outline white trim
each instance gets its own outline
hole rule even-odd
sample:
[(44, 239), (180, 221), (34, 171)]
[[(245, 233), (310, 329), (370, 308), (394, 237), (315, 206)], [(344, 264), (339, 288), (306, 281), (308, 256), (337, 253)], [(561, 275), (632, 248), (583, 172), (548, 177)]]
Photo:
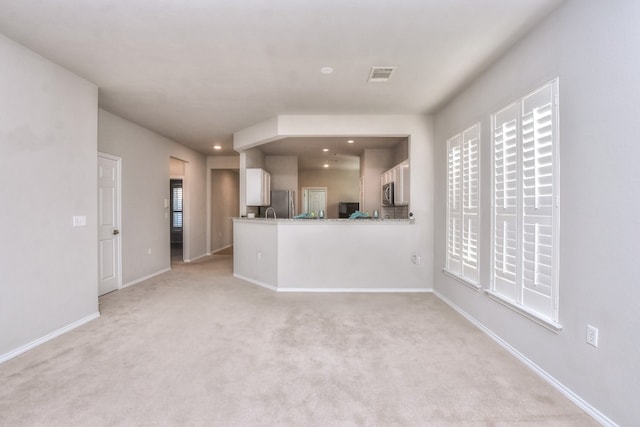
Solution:
[(297, 292), (320, 293), (392, 293), (429, 293), (433, 292), (433, 288), (277, 288), (277, 292)]
[(305, 212), (309, 213), (308, 202), (308, 194), (309, 190), (319, 190), (324, 191), (325, 198), (323, 211), (325, 211), (325, 216), (327, 211), (328, 191), (328, 187), (319, 187), (311, 186), (309, 187), (302, 187), (302, 193), (303, 197), (301, 213)]
[(233, 244), (229, 244), (229, 245), (224, 246), (216, 249), (209, 252), (209, 255), (215, 254), (215, 252), (221, 251), (229, 248), (233, 246)]
[(196, 261), (200, 259), (208, 256), (212, 254), (208, 253), (205, 253), (200, 255), (199, 255), (194, 258), (190, 259), (185, 259), (184, 262), (186, 263), (190, 263)]
[(277, 291), (277, 287), (274, 286), (258, 280), (253, 279), (234, 273), (233, 272), (233, 276), (237, 278), (255, 285), (272, 290), (273, 291)]
[(433, 288), (282, 288), (257, 280), (233, 273), (233, 276), (244, 281), (246, 281), (252, 284), (266, 288), (276, 292), (296, 292), (319, 293), (402, 293), (429, 293), (433, 292)]
[(0, 356), (0, 364), (5, 362), (40, 345), (76, 328), (90, 321), (100, 317), (100, 312), (95, 312), (70, 324), (52, 332), (5, 354)]
[(618, 425), (610, 419), (604, 414), (583, 399), (555, 378), (533, 362), (520, 352), (458, 306), (438, 292), (434, 290), (434, 294), (440, 299), (478, 328), (502, 347), (522, 362), (530, 369), (566, 397), (592, 417), (598, 422), (604, 426), (616, 427)]
[(474, 290), (479, 291), (483, 289), (483, 287), (477, 283), (470, 281), (470, 280), (450, 271), (445, 268), (442, 268), (442, 272), (447, 276), (455, 280), (464, 285), (465, 285)]
[(545, 318), (534, 312), (505, 298), (501, 295), (489, 289), (485, 289), (485, 293), (493, 300), (540, 325), (557, 334), (563, 327), (562, 325), (549, 319)]
[(136, 284), (154, 277), (169, 271), (172, 269), (169, 267), (156, 272), (138, 279), (128, 282), (123, 285), (123, 288), (125, 288)]

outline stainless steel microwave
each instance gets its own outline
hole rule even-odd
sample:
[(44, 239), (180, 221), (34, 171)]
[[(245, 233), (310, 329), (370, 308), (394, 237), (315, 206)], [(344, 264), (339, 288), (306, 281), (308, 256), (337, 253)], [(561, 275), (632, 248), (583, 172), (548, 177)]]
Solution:
[(393, 206), (394, 204), (394, 184), (395, 183), (391, 182), (382, 185), (382, 205), (385, 206)]

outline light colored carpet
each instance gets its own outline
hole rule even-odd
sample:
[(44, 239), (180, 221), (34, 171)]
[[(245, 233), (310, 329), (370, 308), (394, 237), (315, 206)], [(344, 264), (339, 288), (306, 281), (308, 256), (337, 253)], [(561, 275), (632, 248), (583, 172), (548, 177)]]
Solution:
[(593, 420), (432, 294), (279, 294), (232, 278), (231, 256), (211, 256), (198, 263), (178, 265), (170, 272), (101, 298), (101, 317), (0, 366), (0, 426), (426, 426), (534, 426), (589, 426)]

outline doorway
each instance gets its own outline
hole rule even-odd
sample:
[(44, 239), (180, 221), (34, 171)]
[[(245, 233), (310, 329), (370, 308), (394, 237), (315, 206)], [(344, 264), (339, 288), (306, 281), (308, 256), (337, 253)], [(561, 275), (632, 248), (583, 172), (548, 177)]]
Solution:
[(327, 198), (327, 187), (303, 187), (303, 212), (308, 213), (313, 213), (317, 215), (321, 209), (323, 211), (326, 213), (327, 208), (326, 204)]
[(217, 255), (233, 255), (233, 227), (232, 218), (239, 216), (239, 171), (235, 169), (211, 169), (210, 191), (210, 252)]
[(99, 275), (98, 280), (98, 296), (122, 288), (121, 255), (121, 237), (120, 233), (121, 203), (121, 158), (99, 153), (98, 158), (98, 268)]
[(170, 179), (170, 235), (171, 257), (172, 263), (175, 262), (183, 261), (184, 246), (183, 221), (184, 217), (183, 202), (183, 179)]
[(168, 216), (168, 223), (169, 223), (171, 263), (190, 262), (189, 239), (189, 173), (188, 162), (170, 156), (170, 167), (169, 198), (168, 203), (164, 205), (169, 209)]

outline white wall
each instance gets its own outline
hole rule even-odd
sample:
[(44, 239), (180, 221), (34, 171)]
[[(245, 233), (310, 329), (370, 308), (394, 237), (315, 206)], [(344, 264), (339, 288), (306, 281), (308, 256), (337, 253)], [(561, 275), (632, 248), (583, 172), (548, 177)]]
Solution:
[(381, 174), (388, 170), (394, 166), (394, 149), (365, 149), (362, 158), (362, 168), (359, 174), (364, 177), (364, 190), (363, 194), (364, 204), (360, 210), (372, 214), (374, 210), (380, 211), (382, 207), (381, 192)]
[[(640, 264), (635, 258), (639, 252), (640, 220), (640, 202), (637, 197), (640, 173), (637, 163), (640, 153), (637, 137), (640, 132), (640, 50), (639, 2), (632, 0), (605, 2), (594, 0), (573, 0), (563, 6), (464, 91), (436, 116), (436, 164), (435, 267), (434, 282), (436, 291), (474, 318), (598, 411), (621, 425), (640, 425), (640, 415), (637, 402), (640, 379), (640, 346), (636, 339), (640, 331), (640, 286)], [(481, 241), (481, 283), (489, 287), (490, 213), (490, 152), (489, 115), (509, 102), (528, 93), (554, 77), (560, 77), (560, 189), (561, 193), (560, 242), (560, 292), (559, 321), (565, 328), (557, 335), (489, 299), (481, 292), (474, 291), (444, 276), (440, 270), (445, 264), (446, 139), (479, 120), (482, 124), (481, 173), (482, 214)], [(600, 346), (596, 349), (584, 343), (587, 323), (600, 329)]]
[(298, 187), (298, 160), (297, 156), (265, 156), (264, 161), (264, 169), (271, 174), (271, 190), (280, 190), (297, 191)]
[(426, 284), (415, 280), (415, 274), (422, 267), (412, 263), (411, 257), (421, 243), (415, 238), (417, 226), (406, 221), (347, 221), (317, 220), (299, 221), (264, 219), (241, 219), (234, 221), (234, 275), (274, 290), (287, 291), (311, 290), (374, 291), (430, 291)]
[(239, 170), (211, 170), (211, 252), (233, 245), (233, 226), (231, 218), (239, 216)]
[(185, 173), (185, 162), (181, 160), (171, 157), (170, 160), (170, 178), (180, 178), (184, 177)]
[[(183, 193), (186, 227), (183, 238), (186, 246), (185, 255), (185, 261), (193, 261), (207, 254), (207, 232), (208, 228), (207, 217), (207, 191), (208, 187), (207, 178), (207, 160), (205, 156), (177, 142), (163, 138), (167, 143), (168, 156), (176, 158), (185, 162), (185, 178), (183, 182)], [(167, 194), (169, 192), (167, 183)]]
[[(0, 35), (0, 56), (3, 64), (0, 68), (0, 175), (2, 183), (2, 208), (0, 212), (0, 324), (0, 361), (27, 349), (35, 341), (66, 327), (75, 325), (98, 315), (97, 284), (97, 157), (96, 140), (98, 92), (95, 86)], [(72, 218), (76, 215), (86, 216), (87, 227), (72, 227)]]
[(409, 137), (409, 156), (411, 164), (411, 211), (415, 214), (416, 231), (414, 238), (416, 242), (416, 254), (421, 257), (423, 263), (411, 271), (411, 280), (405, 287), (420, 288), (431, 288), (433, 277), (433, 190), (434, 185), (433, 128), (432, 118), (428, 116), (414, 115), (322, 115), (315, 116), (298, 115), (282, 115), (234, 134), (234, 149), (240, 152), (240, 168), (241, 214), (243, 214), (244, 183), (242, 175), (245, 167), (249, 167), (243, 150), (283, 137), (342, 136), (382, 136)]
[[(206, 178), (207, 186), (206, 191), (207, 195), (206, 204), (206, 220), (208, 225), (206, 247), (207, 253), (211, 253), (220, 248), (225, 246), (227, 230), (218, 230), (214, 217), (219, 214), (213, 214), (215, 200), (212, 197), (215, 190), (212, 186), (214, 182), (213, 176), (214, 170), (222, 170), (239, 172), (240, 164), (240, 156), (208, 156), (206, 160), (207, 177)], [(236, 206), (228, 207), (230, 213), (234, 216), (239, 216), (240, 212), (239, 208), (240, 204), (239, 180), (240, 178), (238, 173), (238, 188), (236, 188)], [(232, 229), (230, 229), (231, 236), (229, 240), (233, 243)]]
[(186, 228), (184, 234), (185, 254), (187, 261), (206, 254), (206, 160), (204, 156), (185, 147), (106, 111), (99, 109), (98, 142), (99, 151), (122, 158), (122, 225), (121, 229), (123, 266), (123, 284), (130, 283), (170, 268), (169, 221), (168, 209), (164, 205), (164, 201), (170, 197), (169, 184), (169, 166), (171, 157), (185, 161), (184, 199)]

